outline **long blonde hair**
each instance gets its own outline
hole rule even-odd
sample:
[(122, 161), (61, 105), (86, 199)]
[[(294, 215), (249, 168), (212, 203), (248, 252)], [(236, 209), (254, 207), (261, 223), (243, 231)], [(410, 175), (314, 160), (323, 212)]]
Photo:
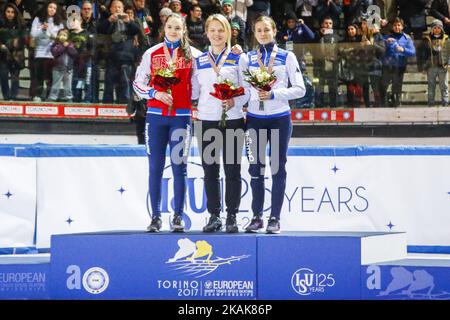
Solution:
[[(188, 31), (185, 19), (180, 15), (176, 13), (171, 13), (171, 14), (167, 16), (166, 23), (166, 25), (170, 18), (175, 18), (179, 19), (182, 23), (184, 30), (183, 37), (182, 35), (180, 48), (183, 53), (186, 63), (189, 63), (192, 59), (192, 54), (190, 46), (190, 41), (188, 33)], [(165, 36), (165, 30), (163, 30), (163, 39)]]
[(216, 21), (220, 23), (225, 30), (227, 36), (227, 40), (226, 44), (228, 49), (231, 48), (231, 27), (229, 22), (227, 18), (224, 16), (220, 14), (214, 14), (210, 16), (206, 19), (205, 26), (205, 31), (207, 32), (209, 25), (212, 21)]

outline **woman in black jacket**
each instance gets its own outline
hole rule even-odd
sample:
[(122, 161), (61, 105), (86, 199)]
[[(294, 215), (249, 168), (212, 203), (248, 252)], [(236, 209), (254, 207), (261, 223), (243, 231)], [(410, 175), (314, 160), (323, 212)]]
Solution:
[[(0, 79), (2, 92), (4, 100), (13, 100), (17, 99), (19, 88), (19, 78), (20, 70), (24, 68), (24, 46), (25, 24), (19, 9), (13, 3), (9, 3), (3, 8), (0, 23)], [(11, 76), (11, 86), (9, 86), (9, 76)]]

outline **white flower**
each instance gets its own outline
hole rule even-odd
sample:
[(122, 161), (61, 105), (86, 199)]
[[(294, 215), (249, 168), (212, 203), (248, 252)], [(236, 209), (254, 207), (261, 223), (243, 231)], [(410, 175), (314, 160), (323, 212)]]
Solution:
[(259, 83), (263, 82), (265, 78), (264, 75), (265, 74), (259, 73), (256, 75), (256, 78)]

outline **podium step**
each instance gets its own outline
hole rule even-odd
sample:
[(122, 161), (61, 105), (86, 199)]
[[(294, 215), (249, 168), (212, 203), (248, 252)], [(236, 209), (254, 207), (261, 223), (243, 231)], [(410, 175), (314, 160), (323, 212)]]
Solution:
[(362, 286), (361, 290), (363, 299), (380, 300), (450, 300), (450, 280), (449, 276), (450, 270), (450, 255), (411, 254), (405, 259), (388, 262), (362, 266)]
[(50, 254), (24, 254), (22, 255), (4, 255), (0, 256), (0, 300), (5, 300), (12, 299), (16, 300), (29, 299), (37, 300), (50, 299), (49, 283), (50, 267)]
[(182, 234), (165, 233), (153, 234), (138, 232), (73, 234), (52, 236), (52, 269), (51, 288), (52, 298), (59, 299), (288, 299), (360, 299), (361, 263), (372, 263), (406, 258), (406, 235), (402, 233), (287, 232), (280, 235), (252, 234), (208, 234), (191, 232)]

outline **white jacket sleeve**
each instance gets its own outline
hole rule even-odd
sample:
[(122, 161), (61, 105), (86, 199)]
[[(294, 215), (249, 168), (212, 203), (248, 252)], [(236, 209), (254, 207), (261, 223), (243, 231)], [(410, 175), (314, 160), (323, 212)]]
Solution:
[(62, 24), (58, 24), (60, 25), (51, 25), (48, 30), (49, 30), (50, 37), (55, 38), (56, 38), (59, 31), (60, 30), (64, 28), (64, 25)]
[(246, 80), (245, 82), (245, 77), (244, 72), (246, 72), (247, 71), (249, 67), (248, 60), (248, 54), (246, 53), (242, 53), (239, 60), (239, 86), (240, 86), (244, 87), (245, 91), (250, 95), (251, 86)]
[(141, 63), (139, 65), (136, 71), (135, 78), (133, 82), (133, 88), (138, 96), (144, 99), (153, 99), (157, 91), (149, 85), (151, 77), (151, 51), (147, 50), (142, 57)]
[(199, 73), (198, 70), (197, 66), (197, 62), (194, 58), (193, 67), (193, 72), (191, 80), (192, 86), (192, 95), (191, 99), (194, 100), (198, 100), (200, 96), (200, 84), (198, 78)]
[(44, 33), (42, 29), (41, 28), (42, 24), (40, 22), (39, 18), (37, 17), (33, 20), (32, 24), (31, 31), (30, 33), (31, 37), (36, 38), (40, 36), (44, 35)]
[[(250, 96), (250, 92), (248, 88), (246, 88), (243, 84), (244, 80), (243, 79), (244, 76), (242, 71), (241, 70), (241, 61), (244, 57), (244, 59), (248, 56), (244, 53), (243, 52), (240, 56), (239, 61), (239, 69), (237, 73), (238, 77), (238, 86), (242, 86), (244, 88), (245, 92), (245, 94), (234, 98), (235, 102), (237, 105), (242, 106), (246, 103), (248, 102)], [(245, 68), (244, 72), (246, 70)]]
[(305, 95), (306, 91), (301, 70), (296, 57), (292, 52), (289, 52), (287, 58), (286, 63), (286, 67), (291, 87), (287, 88), (276, 88), (272, 90), (274, 99), (287, 100), (292, 100), (301, 98)]

